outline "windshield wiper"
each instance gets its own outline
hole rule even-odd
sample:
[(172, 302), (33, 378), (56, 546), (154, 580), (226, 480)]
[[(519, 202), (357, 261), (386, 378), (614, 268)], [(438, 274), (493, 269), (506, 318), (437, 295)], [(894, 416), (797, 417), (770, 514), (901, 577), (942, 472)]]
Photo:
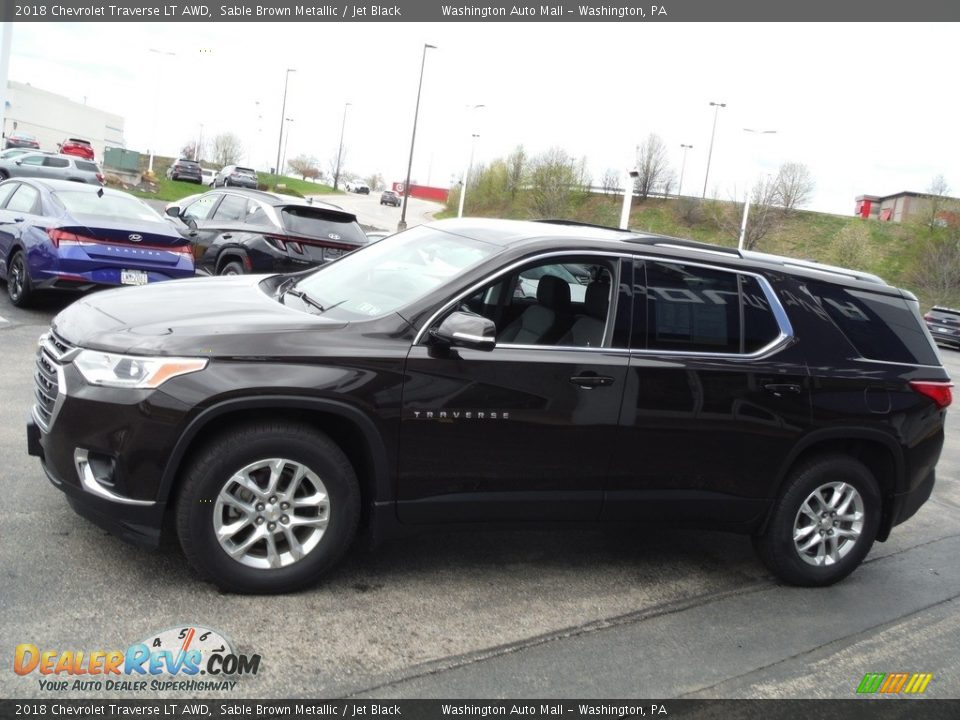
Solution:
[(278, 301), (282, 302), (285, 295), (290, 294), (317, 309), (321, 314), (346, 302), (346, 299), (340, 301), (325, 307), (318, 301), (307, 293), (295, 287), (296, 277), (291, 277), (281, 283), (277, 288), (276, 297)]
[(307, 293), (294, 287), (291, 287), (284, 290), (283, 294), (278, 298), (282, 301), (283, 297), (288, 294), (292, 295), (306, 303), (317, 309), (322, 313), (326, 311), (325, 307)]

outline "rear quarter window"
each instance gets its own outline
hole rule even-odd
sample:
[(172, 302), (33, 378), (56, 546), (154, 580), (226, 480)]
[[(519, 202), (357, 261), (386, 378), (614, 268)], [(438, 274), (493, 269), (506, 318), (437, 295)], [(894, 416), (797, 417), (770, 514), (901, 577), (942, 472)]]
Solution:
[(76, 161), (76, 166), (78, 170), (89, 172), (99, 172), (99, 169), (97, 165), (93, 163), (84, 161)]
[(894, 296), (824, 283), (808, 283), (808, 288), (818, 300), (823, 308), (861, 356), (867, 359), (910, 364), (939, 366), (940, 361), (920, 320), (918, 308), (900, 296)]

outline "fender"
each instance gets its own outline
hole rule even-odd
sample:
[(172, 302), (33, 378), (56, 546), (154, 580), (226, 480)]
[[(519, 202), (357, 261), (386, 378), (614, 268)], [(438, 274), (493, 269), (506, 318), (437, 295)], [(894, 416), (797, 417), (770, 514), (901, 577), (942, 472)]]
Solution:
[(230, 244), (221, 246), (213, 245), (219, 248), (214, 269), (214, 274), (218, 274), (221, 267), (232, 259), (238, 260), (249, 273), (251, 265), (251, 261), (247, 252), (243, 246), (236, 244)]
[(851, 426), (827, 428), (816, 430), (803, 437), (794, 447), (778, 471), (775, 483), (776, 492), (774, 497), (778, 496), (783, 483), (789, 470), (800, 455), (811, 447), (821, 442), (833, 440), (868, 440), (878, 442), (890, 450), (895, 462), (894, 473), (895, 481), (892, 493), (900, 492), (905, 481), (905, 464), (902, 449), (895, 439), (888, 434), (875, 428)]
[(168, 460), (161, 479), (157, 500), (167, 503), (176, 473), (190, 444), (199, 433), (216, 418), (231, 412), (256, 408), (293, 408), (318, 411), (339, 416), (356, 425), (364, 436), (371, 453), (374, 471), (374, 502), (393, 501), (393, 495), (386, 450), (379, 433), (372, 420), (356, 407), (337, 400), (280, 395), (266, 395), (248, 398), (235, 398), (218, 403), (204, 410), (190, 421), (178, 440)]

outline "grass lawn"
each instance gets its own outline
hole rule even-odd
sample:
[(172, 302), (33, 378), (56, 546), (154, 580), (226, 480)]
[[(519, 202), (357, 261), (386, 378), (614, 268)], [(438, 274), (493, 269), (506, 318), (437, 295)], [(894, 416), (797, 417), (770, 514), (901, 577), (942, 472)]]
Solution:
[[(140, 198), (167, 201), (179, 200), (185, 197), (202, 192), (206, 192), (209, 188), (193, 182), (168, 180), (164, 175), (158, 175), (156, 179), (157, 185), (157, 193), (147, 192), (134, 188), (126, 188), (126, 191)], [(292, 194), (303, 196), (310, 195), (330, 194), (334, 193), (331, 187), (323, 184), (306, 181), (297, 178), (283, 177), (266, 173), (258, 173), (258, 179), (261, 184), (267, 185), (270, 190), (274, 190), (279, 184), (285, 185), (286, 189), (294, 191)]]

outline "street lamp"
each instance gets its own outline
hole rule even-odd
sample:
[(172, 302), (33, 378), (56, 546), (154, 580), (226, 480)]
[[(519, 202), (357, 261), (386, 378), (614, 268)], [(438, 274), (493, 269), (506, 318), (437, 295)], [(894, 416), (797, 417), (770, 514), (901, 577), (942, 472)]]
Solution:
[(346, 102), (344, 108), (340, 140), (337, 157), (334, 178), (333, 190), (337, 190), (338, 183), (340, 175), (340, 166), (343, 146), (347, 108), (352, 105), (350, 102)]
[[(287, 151), (287, 146), (289, 139), (290, 128), (288, 124), (285, 135), (284, 142), (283, 151), (282, 155), (281, 162), (285, 164), (285, 160)], [(290, 118), (285, 118), (285, 123), (292, 123), (294, 119)], [(277, 175), (281, 175), (282, 173), (283, 164), (278, 169)]]
[[(744, 208), (740, 232), (738, 242), (738, 250), (742, 250), (745, 238), (749, 210), (751, 189), (748, 187), (747, 193), (745, 199)], [(744, 132), (750, 133), (754, 135), (767, 135), (776, 134), (777, 130), (759, 130), (748, 128), (743, 128)]]
[[(159, 112), (159, 107), (158, 102), (159, 94), (154, 94), (154, 109), (151, 145), (148, 164), (148, 173), (152, 174), (154, 161), (156, 137), (157, 133), (157, 116)], [(176, 53), (149, 48), (149, 52), (157, 54), (159, 56), (169, 56), (174, 57)], [(162, 73), (160, 72), (161, 64), (160, 58), (158, 58), (158, 76), (160, 76), (160, 85), (163, 86), (162, 77)]]
[(471, 149), (469, 161), (463, 176), (458, 209), (458, 218), (462, 217), (464, 208), (466, 189), (473, 160), (476, 140), (479, 136), (477, 133), (472, 134)]
[[(476, 140), (479, 136), (477, 133), (472, 133), (471, 148), (468, 164), (465, 169), (462, 177), (458, 211), (458, 218), (463, 215), (466, 190), (474, 156)], [(480, 108), (484, 108), (485, 105), (480, 104), (473, 106), (472, 110), (475, 111)]]
[(406, 229), (407, 225), (405, 220), (410, 187), (410, 183), (417, 125), (425, 62), (426, 51), (429, 49), (436, 49), (436, 46), (424, 43), (421, 67), (415, 111), (408, 166), (404, 187), (404, 196), (401, 213), (401, 218), (398, 224), (398, 232)]
[(681, 144), (680, 147), (683, 148), (683, 155), (681, 169), (681, 173), (679, 182), (679, 186), (677, 195), (678, 199), (682, 196), (682, 189), (684, 174), (687, 151), (694, 146), (686, 144)]
[(718, 112), (720, 108), (725, 108), (727, 104), (710, 101), (709, 105), (715, 108), (713, 124), (710, 143), (708, 153), (708, 159), (704, 183), (702, 199), (705, 199), (706, 194), (713, 148)]
[(280, 173), (281, 150), (284, 130), (284, 123), (286, 119), (285, 114), (289, 74), (296, 71), (295, 69), (287, 69), (286, 71), (284, 89), (281, 118), (280, 135), (278, 139), (278, 143), (276, 167), (276, 171), (279, 176)]

